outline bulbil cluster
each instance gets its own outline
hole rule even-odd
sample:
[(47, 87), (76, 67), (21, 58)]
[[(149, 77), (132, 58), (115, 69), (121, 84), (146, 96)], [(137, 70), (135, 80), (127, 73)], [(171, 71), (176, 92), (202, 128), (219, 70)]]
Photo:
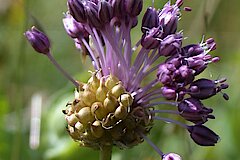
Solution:
[[(209, 119), (215, 119), (212, 108), (204, 106), (202, 101), (211, 97), (218, 93), (222, 93), (224, 99), (229, 100), (228, 94), (221, 92), (229, 87), (225, 78), (214, 80), (203, 78), (197, 78), (207, 67), (209, 64), (218, 62), (221, 58), (211, 56), (209, 53), (217, 48), (213, 38), (210, 38), (197, 44), (191, 44), (183, 46), (184, 35), (182, 31), (178, 31), (178, 23), (181, 17), (181, 7), (183, 4), (183, 0), (177, 0), (173, 5), (169, 0), (161, 10), (154, 8), (154, 4), (145, 11), (141, 24), (141, 28), (142, 34), (134, 45), (131, 39), (131, 31), (138, 23), (138, 16), (142, 10), (143, 6), (143, 0), (67, 0), (68, 10), (63, 19), (63, 23), (67, 33), (74, 41), (76, 48), (80, 49), (83, 57), (89, 57), (95, 70), (87, 83), (80, 82), (75, 80), (66, 72), (61, 67), (54, 59), (50, 51), (50, 44), (46, 35), (34, 28), (26, 32), (25, 35), (35, 50), (47, 56), (50, 60), (63, 74), (67, 78), (74, 84), (76, 88), (74, 101), (67, 104), (67, 108), (63, 110), (67, 123), (67, 129), (71, 137), (81, 145), (97, 149), (101, 149), (102, 146), (109, 146), (114, 145), (120, 148), (128, 148), (137, 145), (145, 140), (151, 146), (160, 154), (163, 160), (179, 160), (182, 158), (175, 153), (164, 154), (147, 136), (153, 126), (153, 122), (157, 120), (176, 124), (187, 130), (194, 142), (202, 146), (213, 146), (218, 142), (219, 136), (204, 125)], [(162, 116), (161, 113), (166, 113), (175, 115), (183, 118), (192, 123), (188, 125), (177, 120)], [(163, 105), (171, 105), (171, 109), (160, 108)], [(190, 7), (184, 7), (184, 11), (191, 11)], [(150, 82), (143, 83), (146, 78), (151, 79)], [(165, 58), (165, 60), (159, 63), (159, 58)]]
[[(133, 98), (130, 93), (127, 92), (121, 82), (118, 78), (112, 75), (106, 78), (101, 78), (100, 80), (97, 76), (97, 73), (93, 73), (91, 77), (86, 84), (81, 83), (78, 90), (75, 91), (75, 100), (71, 103), (67, 103), (67, 109), (64, 109), (63, 112), (66, 116), (65, 117), (68, 124), (67, 129), (70, 135), (74, 140), (79, 142), (81, 146), (85, 146), (98, 149), (102, 146), (105, 145), (113, 144), (121, 148), (131, 147), (143, 141), (143, 139), (137, 133), (140, 131), (144, 133), (149, 131), (149, 127), (151, 122), (149, 109), (142, 110), (142, 108), (136, 107), (131, 113), (130, 111), (133, 105)], [(147, 112), (149, 115), (146, 116)]]

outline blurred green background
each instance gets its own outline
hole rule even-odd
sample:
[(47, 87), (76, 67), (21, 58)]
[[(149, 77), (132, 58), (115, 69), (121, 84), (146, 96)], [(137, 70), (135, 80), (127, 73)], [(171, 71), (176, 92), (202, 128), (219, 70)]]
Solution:
[[(80, 53), (76, 50), (72, 41), (65, 32), (62, 23), (63, 14), (67, 9), (65, 0), (0, 0), (0, 160), (28, 160), (32, 159), (41, 160), (41, 159), (48, 160), (94, 160), (98, 159), (98, 152), (90, 149), (81, 148), (70, 139), (65, 129), (65, 123), (64, 116), (61, 111), (67, 102), (72, 100), (74, 88), (49, 62), (47, 58), (35, 53), (23, 36), (23, 32), (33, 25), (38, 26), (48, 34), (52, 42), (52, 50), (55, 58), (68, 72), (76, 78), (85, 81), (89, 76), (88, 71), (90, 64), (88, 61), (82, 63), (81, 57)], [(149, 137), (157, 145), (165, 152), (175, 152), (181, 154), (184, 160), (240, 160), (240, 109), (238, 101), (240, 97), (239, 81), (240, 77), (240, 0), (234, 0), (229, 1), (223, 0), (185, 0), (185, 6), (191, 6), (193, 11), (189, 13), (184, 12), (179, 26), (179, 30), (183, 29), (184, 35), (189, 38), (185, 40), (186, 43), (197, 43), (201, 41), (203, 33), (207, 37), (214, 37), (217, 43), (217, 49), (213, 54), (221, 57), (220, 63), (212, 64), (205, 72), (205, 76), (209, 78), (216, 79), (220, 77), (227, 77), (230, 87), (227, 91), (230, 97), (230, 101), (224, 101), (220, 94), (209, 100), (204, 102), (208, 106), (213, 107), (216, 119), (207, 123), (208, 126), (218, 133), (221, 137), (221, 141), (214, 147), (200, 147), (193, 143), (186, 131), (176, 126), (157, 121)], [(113, 160), (133, 160), (137, 159), (142, 160), (155, 160), (160, 159), (159, 155), (145, 142), (143, 144), (128, 150), (120, 150), (115, 148), (113, 154)], [(40, 118), (34, 121), (37, 123), (41, 122), (39, 142), (37, 138), (30, 142), (30, 132), (31, 112), (31, 104), (37, 102), (42, 105), (37, 108), (42, 111)], [(162, 0), (155, 0), (155, 6), (161, 8), (166, 1)], [(139, 28), (135, 28), (133, 34), (135, 42), (139, 37)], [(145, 1), (145, 9), (152, 1)]]

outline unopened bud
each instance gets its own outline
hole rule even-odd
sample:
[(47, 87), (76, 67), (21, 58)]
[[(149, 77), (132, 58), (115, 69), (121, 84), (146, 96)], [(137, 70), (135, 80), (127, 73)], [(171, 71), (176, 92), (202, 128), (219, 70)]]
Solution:
[(188, 130), (190, 133), (191, 138), (195, 141), (194, 142), (198, 144), (198, 145), (205, 146), (214, 146), (219, 140), (220, 139), (218, 135), (211, 130), (205, 126), (201, 125), (197, 125), (193, 126), (190, 126), (189, 125)]
[(100, 1), (99, 4), (100, 2), (98, 13), (100, 20), (101, 18), (102, 23), (109, 23), (111, 20), (113, 16), (113, 8), (108, 1)]
[(112, 0), (113, 11), (114, 15), (115, 16), (120, 18), (125, 16), (126, 14), (125, 4), (125, 0)]
[(143, 0), (129, 0), (125, 1), (125, 7), (126, 11), (130, 16), (134, 17), (139, 15), (142, 10), (143, 4)]
[(33, 26), (30, 30), (26, 31), (24, 34), (29, 42), (30, 42), (31, 45), (34, 49), (36, 51), (39, 53), (45, 54), (49, 54), (50, 47), (50, 43), (48, 37), (42, 32), (37, 29)]
[(82, 2), (81, 0), (68, 0), (67, 5), (68, 3), (68, 8), (70, 13), (73, 17), (75, 19), (79, 22), (84, 23), (87, 21), (86, 14), (86, 12), (84, 8), (85, 7)]
[(70, 14), (66, 14), (65, 18), (63, 18), (63, 21), (64, 27), (68, 35), (73, 38), (86, 37), (89, 35), (88, 33), (82, 24), (76, 21)]
[(86, 7), (87, 19), (89, 24), (96, 28), (100, 28), (102, 27), (102, 23), (98, 16), (98, 7), (97, 5), (93, 3), (88, 3), (90, 4)]
[(143, 17), (142, 22), (142, 27), (141, 29), (143, 33), (147, 33), (145, 32), (149, 30), (147, 29), (150, 29), (154, 27), (157, 28), (159, 24), (159, 21), (158, 12), (155, 8), (149, 7), (146, 11)]

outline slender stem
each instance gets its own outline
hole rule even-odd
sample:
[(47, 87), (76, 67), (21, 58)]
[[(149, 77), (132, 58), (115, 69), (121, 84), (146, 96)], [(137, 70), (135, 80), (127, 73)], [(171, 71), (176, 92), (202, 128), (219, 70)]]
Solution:
[(52, 56), (50, 52), (48, 55), (47, 53), (47, 56), (49, 59), (56, 67), (63, 75), (73, 83), (76, 87), (77, 89), (79, 87), (79, 83), (75, 80), (61, 67)]
[(100, 152), (100, 160), (111, 160), (112, 152), (112, 145), (103, 145), (102, 147), (101, 145)]
[(160, 155), (161, 155), (161, 157), (164, 155), (162, 151), (152, 142), (149, 138), (142, 133), (140, 133), (140, 134), (149, 145)]
[(154, 116), (153, 119), (155, 120), (159, 120), (164, 121), (168, 123), (172, 123), (180, 126), (186, 129), (189, 127), (187, 125), (176, 120), (171, 119), (167, 118)]

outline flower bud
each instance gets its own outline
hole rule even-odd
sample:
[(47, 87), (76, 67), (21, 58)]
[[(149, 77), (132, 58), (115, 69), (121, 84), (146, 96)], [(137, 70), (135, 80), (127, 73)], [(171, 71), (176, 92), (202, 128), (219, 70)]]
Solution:
[(81, 23), (85, 23), (87, 21), (85, 7), (82, 2), (81, 0), (68, 0), (67, 5), (68, 3), (68, 9), (70, 13), (76, 21), (80, 22)]
[(33, 26), (30, 30), (26, 31), (24, 34), (29, 42), (30, 42), (31, 45), (34, 49), (36, 51), (43, 54), (49, 54), (50, 47), (50, 43), (48, 37), (42, 32), (37, 29)]
[(104, 129), (102, 127), (102, 123), (101, 125), (100, 121), (94, 121), (91, 126), (91, 131), (92, 135), (96, 137), (97, 138), (98, 138), (102, 137), (104, 133)]
[(143, 0), (126, 0), (125, 3), (125, 8), (127, 13), (132, 17), (138, 16), (142, 10), (143, 4)]
[(126, 14), (125, 3), (124, 5), (125, 1), (126, 0), (112, 0), (113, 11), (114, 15), (115, 16), (119, 18), (124, 17)]
[(189, 66), (185, 65), (183, 65), (177, 70), (179, 74), (176, 78), (175, 76), (175, 78), (177, 82), (181, 82), (185, 84), (186, 85), (190, 83), (194, 80), (194, 71), (191, 69), (187, 67)]
[(197, 59), (194, 57), (190, 57), (186, 59), (187, 63), (189, 67), (190, 68), (194, 70), (195, 71), (194, 75), (197, 75), (204, 71), (207, 67), (207, 63), (202, 59)]
[(209, 118), (213, 119), (216, 118), (212, 115), (208, 115), (213, 112), (213, 110), (205, 107), (203, 105), (198, 99), (190, 98), (186, 98), (188, 99), (185, 99), (178, 104), (178, 110), (180, 114), (183, 118), (196, 124), (201, 124), (205, 123), (208, 119)]
[(109, 23), (111, 20), (113, 16), (113, 9), (109, 2), (105, 1), (100, 1), (98, 12), (99, 19), (105, 24), (105, 23)]
[(167, 153), (169, 154), (164, 154), (162, 160), (183, 160), (181, 158), (178, 154), (172, 153)]
[(155, 28), (155, 27), (151, 29), (150, 30), (150, 31), (143, 35), (141, 41), (141, 45), (146, 49), (154, 49), (158, 47), (159, 47), (160, 43), (160, 39), (159, 41), (158, 37), (160, 33), (160, 32), (159, 28)]
[(117, 98), (122, 94), (126, 92), (125, 88), (123, 87), (122, 83), (118, 83), (118, 84), (114, 86), (111, 90), (112, 95), (116, 98)]
[(219, 140), (220, 139), (218, 135), (211, 130), (205, 126), (201, 125), (195, 125), (193, 126), (189, 126), (188, 129), (189, 133), (190, 131), (190, 135), (194, 142), (198, 144), (198, 145), (205, 146), (214, 146)]
[(176, 51), (180, 49), (182, 44), (182, 34), (171, 34), (173, 35), (169, 35), (163, 39), (160, 45), (160, 47), (159, 54), (168, 57), (166, 56), (170, 56), (177, 52)]
[(198, 88), (198, 91), (196, 92), (192, 92), (190, 93), (191, 97), (199, 99), (206, 99), (213, 96), (214, 95), (216, 95), (217, 91), (217, 87), (214, 81), (207, 79), (202, 78), (197, 80), (192, 83), (191, 82), (190, 88), (194, 86)]
[(96, 4), (92, 3), (88, 3), (88, 5), (86, 7), (86, 11), (87, 19), (89, 24), (96, 28), (100, 28), (102, 27), (102, 23), (98, 16), (98, 6)]
[(108, 92), (107, 97), (104, 101), (103, 104), (106, 109), (111, 113), (113, 113), (119, 104), (117, 101), (117, 100), (110, 92), (109, 94)]
[(158, 13), (156, 9), (151, 7), (148, 7), (148, 8), (145, 13), (142, 20), (142, 25), (141, 29), (143, 33), (147, 33), (145, 32), (155, 27), (156, 28), (158, 27), (159, 23)]
[(163, 38), (167, 36), (175, 33), (177, 29), (178, 16), (179, 12), (178, 9), (174, 8), (177, 6), (170, 6), (170, 4), (166, 4), (159, 14), (159, 26), (160, 24), (163, 28), (164, 34), (163, 33)]
[(82, 24), (77, 22), (71, 15), (67, 14), (65, 18), (63, 18), (63, 21), (64, 27), (68, 35), (73, 38), (86, 37), (88, 36), (88, 32), (87, 32)]
[(176, 90), (175, 89), (170, 87), (165, 86), (161, 88), (162, 93), (165, 98), (169, 100), (175, 100), (176, 98)]
[(94, 116), (92, 115), (90, 107), (86, 107), (82, 108), (77, 114), (76, 112), (76, 116), (79, 120), (79, 122), (80, 122), (84, 125), (85, 125), (94, 121)]

